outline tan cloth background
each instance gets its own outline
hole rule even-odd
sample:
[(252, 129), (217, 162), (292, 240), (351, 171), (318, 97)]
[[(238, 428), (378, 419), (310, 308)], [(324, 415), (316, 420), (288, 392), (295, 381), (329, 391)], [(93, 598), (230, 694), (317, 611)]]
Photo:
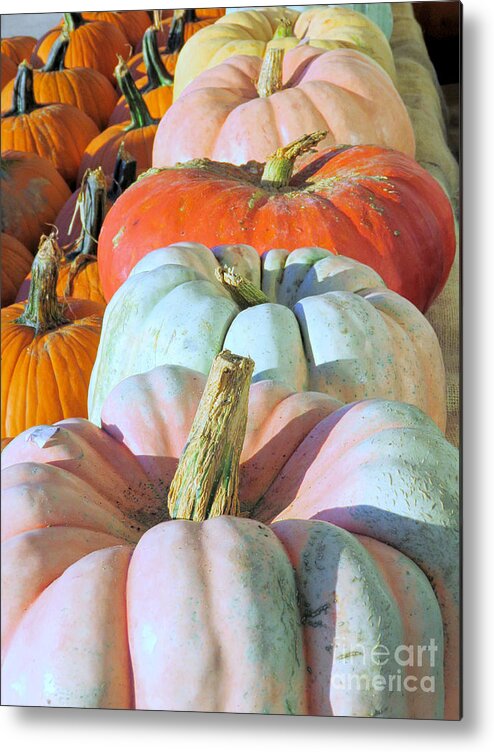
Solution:
[[(415, 132), (417, 161), (435, 177), (449, 196), (455, 213), (458, 209), (459, 177), (459, 167), (447, 143), (448, 109), (425, 45), (421, 28), (414, 18), (413, 9), (410, 3), (393, 3), (394, 28), (390, 42), (394, 54), (398, 78), (398, 89), (407, 107)], [(459, 382), (460, 354), (460, 282), (459, 278), (460, 254), (457, 243), (456, 258), (445, 288), (428, 311), (427, 318), (435, 329), (442, 349), (446, 372), (448, 415), (446, 437), (455, 446), (459, 445), (460, 393)]]

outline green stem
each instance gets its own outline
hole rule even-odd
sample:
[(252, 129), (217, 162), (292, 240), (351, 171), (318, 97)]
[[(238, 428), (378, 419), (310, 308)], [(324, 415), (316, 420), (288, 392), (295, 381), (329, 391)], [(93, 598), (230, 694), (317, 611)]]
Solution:
[(185, 26), (187, 23), (194, 22), (198, 20), (194, 9), (180, 9), (174, 11), (173, 17), (170, 28), (165, 54), (171, 54), (180, 51), (184, 44)]
[(45, 64), (40, 70), (44, 72), (52, 72), (65, 70), (65, 57), (70, 38), (67, 30), (64, 28), (55, 41), (50, 50), (49, 55)]
[(314, 150), (314, 146), (326, 137), (328, 131), (317, 131), (294, 141), (284, 147), (280, 147), (274, 154), (269, 157), (266, 163), (261, 180), (261, 186), (265, 188), (278, 189), (288, 186), (292, 176), (296, 159), (302, 154)]
[(31, 272), (32, 276), (28, 299), (23, 312), (16, 323), (34, 328), (37, 334), (57, 328), (69, 322), (64, 315), (64, 306), (58, 300), (56, 289), (58, 278), (59, 259), (62, 255), (54, 232), (49, 236), (42, 236), (37, 254), (33, 262)]
[(158, 39), (159, 30), (154, 26), (150, 26), (146, 31), (143, 38), (143, 57), (146, 68), (148, 83), (143, 91), (150, 91), (165, 85), (173, 85), (173, 78), (169, 76), (164, 65), (159, 52)]
[(257, 85), (257, 90), (259, 97), (264, 98), (270, 96), (283, 88), (282, 75), (283, 77), (283, 64), (284, 50), (280, 48), (275, 48), (271, 47), (266, 52), (263, 61)]
[(12, 103), (11, 109), (1, 117), (17, 116), (27, 114), (39, 107), (35, 100), (33, 86), (33, 68), (24, 60), (19, 64), (14, 84)]
[(107, 192), (107, 199), (113, 203), (117, 200), (128, 187), (135, 182), (137, 175), (137, 163), (133, 156), (126, 151), (123, 141), (119, 148), (113, 174), (111, 187)]
[(140, 91), (138, 90), (127, 66), (120, 54), (118, 57), (118, 63), (115, 69), (115, 75), (120, 89), (127, 103), (131, 119), (131, 123), (125, 130), (127, 131), (145, 127), (151, 125), (157, 124), (159, 121), (152, 118)]
[(272, 39), (275, 40), (275, 39), (291, 37), (294, 36), (293, 31), (293, 22), (286, 18), (283, 18), (276, 29)]
[(237, 304), (243, 309), (269, 302), (269, 298), (265, 295), (263, 291), (251, 282), (240, 275), (236, 274), (233, 268), (218, 267), (215, 271), (215, 276), (230, 293)]
[(249, 390), (254, 364), (250, 358), (242, 357), (225, 350), (218, 355), (213, 362), (203, 394), (185, 447), (180, 458), (177, 470), (171, 484), (168, 497), (168, 509), (172, 519), (184, 519), (200, 521), (225, 514), (238, 515), (240, 510), (238, 496), (240, 458), (246, 430)]
[(86, 23), (81, 13), (73, 12), (64, 12), (64, 16), (66, 28), (70, 31), (74, 31), (75, 30)]

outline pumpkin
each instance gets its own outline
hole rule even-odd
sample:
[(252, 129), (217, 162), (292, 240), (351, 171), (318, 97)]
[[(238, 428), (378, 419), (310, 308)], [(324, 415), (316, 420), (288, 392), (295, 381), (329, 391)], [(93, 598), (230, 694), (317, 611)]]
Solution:
[(200, 242), (210, 247), (226, 243), (247, 243), (262, 253), (272, 247), (283, 247), (290, 251), (302, 245), (319, 246), (369, 265), (383, 278), (387, 286), (410, 300), (422, 311), (426, 310), (445, 284), (455, 253), (454, 219), (449, 201), (436, 181), (422, 168), (403, 154), (373, 146), (339, 147), (306, 157), (294, 175), (294, 160), (323, 134), (312, 134), (275, 153), (265, 166), (252, 163), (241, 168), (202, 159), (152, 172), (129, 188), (110, 210), (103, 225), (99, 246), (100, 277), (107, 301), (127, 277), (131, 269), (148, 251), (182, 240)]
[(128, 104), (131, 120), (111, 126), (97, 136), (87, 145), (79, 165), (78, 182), (80, 183), (87, 169), (101, 167), (105, 174), (112, 172), (118, 152), (122, 144), (135, 157), (138, 175), (151, 167), (153, 142), (157, 129), (158, 120), (152, 118), (141, 94), (137, 88), (123, 59), (119, 56), (119, 62), (115, 70), (118, 84)]
[(33, 280), (27, 303), (8, 306), (1, 311), (2, 392), (1, 419), (1, 436), (14, 436), (28, 428), (41, 422), (50, 422), (70, 417), (87, 417), (87, 389), (100, 335), (103, 306), (93, 301), (77, 300), (58, 301), (56, 293), (59, 251), (53, 236), (42, 236), (38, 253), (33, 262), (32, 273)]
[(129, 46), (126, 36), (114, 25), (103, 21), (85, 21), (80, 13), (64, 13), (64, 24), (51, 30), (41, 37), (35, 48), (31, 59), (33, 64), (39, 68), (47, 62), (52, 47), (62, 28), (66, 28), (70, 39), (65, 60), (66, 68), (93, 68), (112, 81), (116, 55), (128, 56)]
[(31, 252), (18, 240), (12, 236), (2, 232), (1, 235), (1, 303), (2, 307), (11, 305), (15, 300), (19, 289), (26, 275), (30, 271), (33, 258)]
[(303, 45), (283, 53), (282, 49), (270, 48), (263, 59), (254, 56), (238, 55), (204, 72), (193, 81), (165, 114), (160, 123), (153, 147), (153, 167), (169, 166), (192, 159), (205, 157), (234, 164), (243, 164), (251, 160), (261, 161), (268, 154), (306, 133), (324, 129), (327, 133), (318, 148), (339, 144), (373, 144), (396, 149), (413, 157), (415, 146), (413, 130), (405, 107), (390, 80), (374, 62), (359, 52), (349, 49), (322, 50)]
[[(114, 164), (113, 173), (105, 176), (106, 184), (106, 201), (103, 210), (103, 219), (109, 209), (117, 199), (136, 179), (136, 161), (121, 144)], [(84, 177), (81, 186), (72, 193), (59, 212), (54, 223), (58, 231), (57, 239), (62, 248), (77, 241), (82, 231), (81, 213), (84, 203), (80, 197), (82, 188), (85, 182)], [(101, 228), (99, 224), (96, 230), (98, 236)], [(95, 172), (90, 170), (87, 172)]]
[(344, 403), (376, 397), (412, 403), (431, 416), (443, 431), (446, 424), (446, 393), (444, 368), (440, 347), (432, 327), (412, 304), (386, 288), (381, 277), (368, 267), (320, 248), (301, 248), (289, 253), (280, 249), (270, 250), (261, 258), (251, 246), (219, 246), (212, 251), (196, 243), (183, 243), (149, 253), (134, 268), (131, 275), (113, 297), (106, 310), (98, 353), (92, 374), (88, 398), (89, 418), (99, 425), (105, 396), (124, 378), (164, 364), (182, 365), (207, 375), (215, 355), (224, 348), (255, 359), (254, 379), (274, 378), (297, 391), (320, 391)]
[(391, 48), (383, 32), (368, 17), (347, 8), (337, 7), (330, 8), (315, 6), (301, 14), (287, 8), (279, 7), (234, 12), (218, 20), (214, 24), (193, 37), (184, 47), (176, 66), (174, 99), (202, 72), (218, 65), (233, 56), (242, 55), (264, 56), (269, 48), (276, 47), (287, 51), (303, 42), (322, 49), (349, 48), (368, 55), (382, 67), (394, 82), (396, 74)]
[[(109, 119), (117, 100), (117, 95), (107, 78), (97, 71), (89, 68), (66, 68), (64, 62), (69, 40), (69, 35), (63, 31), (54, 43), (46, 64), (39, 70), (33, 72), (34, 94), (38, 105), (60, 103), (73, 105), (85, 113), (95, 122), (99, 129), (106, 127)], [(14, 85), (11, 81), (3, 90), (1, 96), (2, 114), (11, 107)]]
[[(296, 393), (270, 380), (247, 386), (253, 362), (225, 352), (216, 360), (209, 378), (180, 367), (161, 367), (122, 382), (105, 403), (103, 429), (78, 419), (35, 428), (14, 439), (3, 451), (3, 678), (3, 701), (11, 704), (402, 717), (458, 717), (458, 456), (429, 419), (413, 406), (376, 399), (340, 409), (328, 396)], [(389, 691), (388, 675), (398, 672), (393, 657), (385, 668), (373, 669), (368, 653), (377, 643), (393, 652), (400, 644), (430, 645), (436, 649), (434, 666), (405, 668), (403, 673), (433, 673), (435, 693)], [(383, 673), (385, 684), (376, 693), (361, 686), (341, 687), (341, 675), (363, 673)], [(446, 707), (443, 711), (443, 665)]]
[[(79, 230), (73, 241), (64, 247), (65, 254), (60, 260), (58, 278), (56, 288), (57, 295), (63, 298), (67, 297), (95, 301), (105, 306), (105, 300), (100, 284), (97, 263), (97, 241), (107, 205), (107, 181), (101, 167), (86, 173), (74, 207), (73, 216), (77, 212)], [(31, 283), (31, 274), (28, 274), (19, 290), (16, 300), (21, 301), (28, 297)], [(57, 233), (57, 242), (60, 243), (60, 238)]]
[(33, 93), (33, 69), (24, 62), (19, 65), (14, 87), (11, 110), (2, 115), (1, 124), (2, 148), (35, 153), (49, 159), (68, 182), (72, 182), (76, 177), (80, 161), (86, 147), (98, 133), (98, 128), (90, 117), (72, 105), (62, 104), (39, 105)]
[(0, 49), (2, 54), (10, 58), (14, 63), (16, 67), (25, 59), (29, 58), (33, 50), (36, 43), (36, 38), (29, 36), (15, 36), (1, 39)]
[[(145, 64), (146, 76), (138, 80), (137, 87), (142, 95), (150, 114), (151, 118), (159, 120), (171, 105), (173, 97), (173, 81), (167, 72), (161, 59), (158, 46), (158, 38), (159, 30), (154, 24), (146, 30), (143, 40), (143, 57)], [(129, 107), (123, 95), (119, 100), (110, 118), (109, 124), (112, 125), (129, 120)]]
[(0, 158), (1, 212), (1, 229), (21, 242), (34, 254), (37, 249), (40, 235), (48, 230), (47, 225), (53, 223), (58, 213), (70, 195), (70, 189), (50, 160), (36, 154), (12, 150), (3, 151)]
[[(154, 25), (158, 33), (156, 39), (163, 65), (168, 75), (174, 76), (178, 57), (186, 41), (199, 31), (211, 25), (218, 18), (220, 13), (224, 14), (224, 9), (218, 9), (214, 8), (198, 10), (191, 8), (174, 10), (171, 17), (162, 18), (163, 11), (153, 11)], [(133, 77), (137, 80), (146, 74), (146, 66), (143, 53), (141, 49), (127, 62)], [(144, 46), (144, 39), (140, 48)]]
[(0, 55), (0, 89), (2, 90), (9, 82), (15, 78), (17, 70), (17, 66), (12, 59), (2, 52)]
[(146, 10), (136, 10), (134, 11), (122, 11), (118, 12), (112, 11), (88, 12), (82, 12), (83, 19), (87, 21), (101, 21), (110, 23), (117, 27), (124, 35), (132, 47), (135, 47), (139, 42), (142, 36), (149, 24), (149, 16)]

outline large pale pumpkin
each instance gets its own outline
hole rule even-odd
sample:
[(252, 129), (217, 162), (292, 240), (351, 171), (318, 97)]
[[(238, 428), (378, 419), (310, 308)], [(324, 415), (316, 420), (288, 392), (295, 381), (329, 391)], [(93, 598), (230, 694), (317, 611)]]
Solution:
[(43, 421), (50, 422), (70, 417), (87, 417), (87, 389), (100, 335), (103, 306), (93, 301), (69, 299), (63, 301), (57, 299), (56, 290), (59, 251), (56, 247), (54, 236), (42, 237), (39, 250), (32, 267), (33, 280), (27, 303), (8, 306), (1, 311), (1, 437), (11, 437)]
[(36, 154), (12, 150), (2, 151), (0, 160), (1, 220), (2, 231), (11, 235), (21, 242), (34, 254), (37, 250), (40, 236), (50, 230), (49, 225), (54, 222), (61, 208), (70, 196), (70, 189), (50, 160)]
[(33, 69), (24, 62), (19, 65), (13, 91), (12, 108), (1, 116), (1, 126), (2, 148), (35, 153), (49, 159), (67, 182), (72, 182), (76, 177), (80, 161), (86, 147), (98, 133), (98, 128), (90, 117), (72, 105), (66, 104), (51, 104), (40, 106), (36, 100), (33, 90)]
[[(375, 400), (339, 409), (336, 402), (323, 394), (297, 394), (276, 382), (264, 381), (252, 385), (247, 416), (249, 361), (224, 352), (215, 362), (210, 378), (181, 367), (164, 367), (122, 382), (105, 403), (103, 430), (81, 419), (38, 427), (10, 442), (3, 452), (3, 700), (11, 704), (432, 718), (443, 717), (443, 667), (447, 717), (458, 717), (458, 545), (457, 454), (427, 417), (408, 404)], [(399, 672), (394, 651), (402, 644), (431, 650), (431, 657)], [(389, 690), (389, 678), (395, 674), (429, 676), (429, 691)], [(390, 661), (377, 667), (369, 655), (376, 644), (390, 651)], [(379, 674), (379, 688), (347, 680), (363, 673), (372, 681)], [(173, 521), (167, 521), (166, 496)], [(237, 512), (254, 519), (236, 519)]]
[(346, 8), (315, 7), (300, 14), (286, 7), (274, 7), (257, 10), (241, 10), (227, 15), (217, 20), (212, 26), (202, 30), (186, 43), (180, 55), (175, 72), (175, 99), (203, 71), (216, 66), (235, 55), (249, 55), (263, 57), (269, 47), (280, 47), (287, 51), (303, 41), (321, 49), (352, 48), (370, 56), (394, 79), (396, 75), (391, 49), (384, 34), (374, 22), (359, 12)]
[(252, 160), (262, 161), (269, 154), (307, 133), (324, 130), (326, 134), (318, 149), (339, 144), (372, 144), (399, 150), (413, 157), (415, 150), (414, 133), (406, 108), (390, 79), (375, 62), (361, 53), (350, 49), (323, 50), (301, 44), (285, 54), (279, 49), (269, 49), (264, 59), (250, 55), (237, 55), (198, 76), (166, 112), (160, 123), (153, 146), (153, 167), (172, 166), (179, 162), (204, 157), (240, 165)]
[[(99, 425), (101, 410), (108, 393), (124, 378), (162, 364), (183, 365), (207, 375), (216, 354), (225, 347), (255, 360), (254, 380), (273, 378), (298, 391), (308, 390), (322, 392), (346, 403), (375, 396), (412, 403), (426, 411), (444, 431), (446, 418), (445, 377), (441, 351), (432, 327), (412, 304), (386, 288), (381, 278), (370, 268), (320, 248), (302, 248), (290, 253), (280, 249), (268, 251), (261, 260), (257, 252), (250, 246), (221, 246), (211, 251), (204, 246), (186, 242), (149, 253), (134, 268), (130, 277), (110, 301), (105, 314), (101, 340), (91, 379), (88, 401), (90, 419)], [(225, 268), (233, 268), (237, 274), (228, 273)]]
[(99, 246), (99, 267), (104, 292), (107, 301), (127, 277), (132, 267), (150, 250), (182, 240), (201, 242), (210, 247), (226, 243), (248, 243), (261, 253), (271, 248), (282, 247), (290, 251), (303, 245), (319, 246), (369, 265), (383, 278), (387, 286), (410, 300), (422, 310), (426, 310), (443, 287), (454, 259), (456, 245), (453, 214), (449, 201), (440, 186), (426, 171), (404, 155), (374, 147), (341, 147), (308, 157), (292, 176), (294, 158), (312, 144), (312, 135), (275, 153), (265, 166), (252, 163), (240, 168), (203, 159), (151, 173), (125, 192), (108, 214), (103, 226)]

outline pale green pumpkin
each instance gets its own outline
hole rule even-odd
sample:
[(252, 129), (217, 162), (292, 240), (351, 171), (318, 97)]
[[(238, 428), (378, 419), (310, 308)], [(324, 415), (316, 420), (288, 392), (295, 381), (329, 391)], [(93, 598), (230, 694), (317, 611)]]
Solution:
[[(125, 378), (165, 364), (181, 365), (207, 375), (214, 357), (224, 348), (252, 358), (255, 363), (253, 382), (272, 378), (295, 390), (320, 392), (344, 403), (376, 397), (410, 403), (429, 414), (443, 431), (446, 418), (445, 377), (440, 347), (432, 327), (413, 304), (386, 288), (383, 281), (370, 267), (320, 248), (301, 248), (289, 253), (279, 248), (266, 252), (261, 259), (252, 247), (244, 245), (219, 246), (212, 251), (198, 243), (179, 243), (146, 254), (111, 300), (105, 312), (101, 339), (89, 389), (89, 417), (99, 425), (103, 401), (113, 388)], [(219, 268), (231, 268), (252, 287), (258, 304), (247, 307), (234, 288), (221, 283), (217, 275)]]

